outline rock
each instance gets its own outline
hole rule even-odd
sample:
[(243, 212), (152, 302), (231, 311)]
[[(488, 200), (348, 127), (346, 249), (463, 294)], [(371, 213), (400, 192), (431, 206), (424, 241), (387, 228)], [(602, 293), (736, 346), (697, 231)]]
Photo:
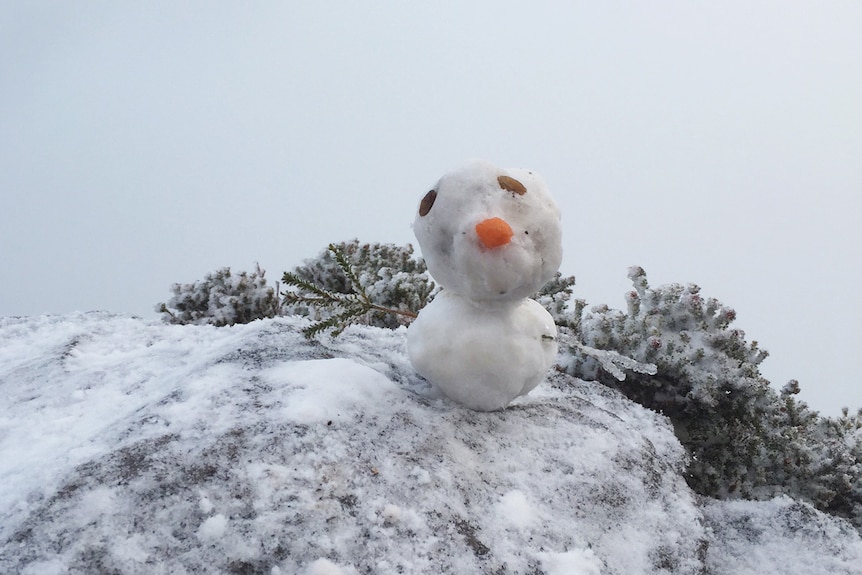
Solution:
[[(19, 503), (4, 498), (1, 510), (0, 571), (7, 573), (431, 573), (553, 575), (572, 572), (612, 574), (706, 574), (711, 549), (742, 549), (737, 528), (706, 502), (707, 530), (701, 505), (682, 479), (685, 455), (666, 420), (600, 385), (557, 374), (504, 411), (478, 414), (435, 396), (430, 386), (411, 371), (404, 348), (405, 331), (352, 327), (337, 339), (308, 342), (299, 335), (304, 320), (283, 318), (227, 328), (159, 325), (111, 316), (67, 316), (0, 324), (0, 341), (13, 332), (29, 355), (0, 362), (0, 390), (6, 417), (0, 479)], [(26, 466), (9, 463), (10, 445), (65, 413), (66, 444), (32, 443), (39, 456)], [(856, 534), (841, 532), (841, 545), (859, 548)], [(82, 391), (80, 406), (61, 405), (74, 391)]]

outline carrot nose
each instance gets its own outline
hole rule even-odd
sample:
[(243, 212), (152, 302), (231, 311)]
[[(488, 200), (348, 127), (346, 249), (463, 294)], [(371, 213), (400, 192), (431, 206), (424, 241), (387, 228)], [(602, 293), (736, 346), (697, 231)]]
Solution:
[(480, 241), (486, 248), (491, 249), (508, 244), (513, 236), (513, 231), (506, 221), (497, 217), (484, 220), (475, 226), (476, 232)]

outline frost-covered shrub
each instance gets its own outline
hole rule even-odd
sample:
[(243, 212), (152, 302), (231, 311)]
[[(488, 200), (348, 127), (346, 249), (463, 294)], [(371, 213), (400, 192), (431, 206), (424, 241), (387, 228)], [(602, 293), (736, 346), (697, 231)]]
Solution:
[(644, 364), (655, 364), (656, 374), (630, 373), (623, 381), (603, 367), (595, 355), (584, 354), (576, 345), (564, 353), (561, 362), (563, 369), (584, 379), (595, 379), (624, 393), (629, 398), (670, 418), (677, 436), (690, 454), (687, 482), (699, 493), (719, 497), (766, 498), (782, 493), (809, 501), (822, 510), (854, 520), (858, 528), (862, 525), (862, 486), (860, 418), (824, 419), (793, 397), (799, 390), (797, 382), (790, 382), (780, 394), (772, 388), (757, 367), (768, 355), (756, 342), (747, 343), (743, 330), (730, 327), (737, 314), (714, 298), (703, 298), (697, 285), (673, 284), (651, 289), (642, 268), (634, 267), (628, 272), (635, 288), (626, 295), (626, 313), (603, 306), (576, 306), (564, 324), (573, 328), (580, 343), (626, 356)]
[(775, 490), (806, 500), (822, 511), (850, 520), (858, 529), (862, 530), (862, 411), (850, 417), (846, 407), (840, 417), (822, 417), (810, 410), (804, 402), (795, 401), (791, 396), (799, 391), (798, 381), (792, 380), (781, 391), (782, 406), (770, 413), (766, 427), (769, 431), (764, 437), (774, 443), (776, 435), (785, 446), (784, 452), (767, 448), (763, 450), (769, 477), (781, 488)]
[(160, 313), (165, 322), (176, 324), (208, 324), (219, 326), (248, 323), (254, 320), (277, 315), (279, 303), (275, 288), (267, 285), (265, 271), (257, 264), (254, 272), (232, 273), (228, 267), (219, 269), (207, 275), (203, 280), (188, 284), (174, 283), (171, 288), (173, 295), (167, 303), (158, 303), (155, 309)]
[(845, 407), (842, 416), (835, 418), (821, 418), (815, 424), (810, 434), (810, 440), (812, 455), (810, 467), (811, 480), (809, 484), (813, 491), (809, 496), (810, 500), (816, 498), (822, 510), (848, 519), (862, 532), (862, 408), (853, 416), (848, 416), (848, 411)]
[(407, 323), (433, 298), (436, 288), (427, 271), (424, 261), (413, 257), (413, 247), (390, 244), (362, 244), (357, 240), (332, 245), (317, 257), (284, 274), (283, 281), (288, 288), (284, 295), (282, 313), (308, 316), (317, 321), (308, 334), (312, 335), (322, 330), (333, 329), (337, 333), (347, 325), (354, 322), (381, 327), (394, 328)]
[(629, 275), (636, 289), (627, 294), (628, 314), (600, 305), (587, 310), (580, 319), (578, 327), (580, 340), (590, 347), (614, 351), (642, 362), (655, 363), (657, 375), (632, 374), (622, 382), (604, 371), (594, 358), (575, 353), (568, 357), (567, 371), (586, 379), (595, 379), (618, 389), (642, 405), (663, 413), (673, 421), (678, 435), (692, 456), (689, 481), (701, 493), (724, 496), (734, 492), (744, 495), (763, 481), (751, 476), (759, 471), (751, 465), (758, 456), (763, 413), (775, 399), (770, 392), (768, 381), (761, 377), (757, 365), (768, 355), (755, 344), (746, 344), (743, 331), (728, 328), (736, 313), (713, 299), (704, 299), (695, 285), (672, 285), (651, 289), (641, 268), (632, 268)]

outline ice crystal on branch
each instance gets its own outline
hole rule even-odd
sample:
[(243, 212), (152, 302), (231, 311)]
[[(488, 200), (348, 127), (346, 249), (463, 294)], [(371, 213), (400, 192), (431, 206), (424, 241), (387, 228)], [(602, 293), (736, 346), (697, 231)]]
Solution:
[(630, 370), (634, 372), (651, 376), (657, 374), (657, 366), (652, 363), (643, 363), (612, 350), (605, 350), (593, 348), (576, 341), (571, 342), (584, 356), (589, 357), (597, 361), (603, 370), (607, 372), (618, 381), (623, 381), (627, 378), (624, 370)]

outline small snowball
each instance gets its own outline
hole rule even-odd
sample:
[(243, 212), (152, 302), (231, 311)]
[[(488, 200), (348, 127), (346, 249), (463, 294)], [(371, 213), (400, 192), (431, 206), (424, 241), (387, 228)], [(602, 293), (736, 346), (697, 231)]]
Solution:
[(211, 542), (222, 537), (226, 531), (228, 520), (223, 514), (217, 514), (204, 521), (197, 530), (197, 536), (200, 541), (205, 542)]
[(352, 567), (343, 568), (324, 558), (320, 558), (310, 564), (307, 571), (307, 575), (358, 575), (358, 571)]
[(115, 495), (113, 490), (108, 487), (100, 486), (84, 494), (81, 500), (78, 511), (78, 521), (81, 526), (98, 521), (102, 517), (107, 514), (115, 504)]
[(142, 536), (138, 535), (134, 535), (131, 537), (118, 539), (114, 544), (112, 548), (112, 555), (117, 558), (124, 560), (143, 563), (149, 558), (149, 554), (142, 545)]
[(547, 575), (601, 575), (602, 562), (600, 560), (591, 549), (577, 549), (562, 553), (540, 553), (538, 556)]
[(412, 477), (414, 477), (419, 484), (424, 485), (431, 483), (431, 477), (428, 471), (417, 466), (411, 470), (410, 475)]
[(497, 507), (497, 512), (502, 519), (517, 527), (526, 527), (535, 522), (538, 518), (538, 512), (527, 499), (526, 495), (522, 491), (514, 490), (505, 494), (501, 499)]
[(68, 573), (68, 570), (64, 561), (58, 558), (54, 558), (49, 560), (33, 562), (29, 564), (21, 571), (21, 575), (64, 575)]
[(392, 504), (386, 504), (383, 509), (381, 513), (381, 517), (383, 518), (385, 523), (390, 524), (399, 522), (401, 518), (402, 514), (400, 507)]
[(202, 494), (199, 503), (199, 507), (202, 513), (209, 514), (213, 510), (214, 506), (210, 500), (206, 496)]

